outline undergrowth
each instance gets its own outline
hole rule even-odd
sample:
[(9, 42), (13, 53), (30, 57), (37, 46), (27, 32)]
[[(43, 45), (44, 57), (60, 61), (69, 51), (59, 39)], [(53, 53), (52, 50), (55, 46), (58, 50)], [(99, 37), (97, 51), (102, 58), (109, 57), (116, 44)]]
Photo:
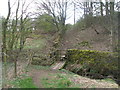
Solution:
[(105, 81), (111, 83), (115, 83), (115, 81), (114, 80), (109, 78), (104, 78), (106, 79), (102, 79), (101, 81)]
[(44, 78), (42, 79), (42, 83), (45, 89), (46, 88), (75, 88), (79, 87), (76, 85), (71, 81), (70, 81), (68, 76), (60, 74), (57, 74), (53, 77), (55, 78)]
[(32, 41), (27, 41), (24, 48), (27, 49), (32, 49), (39, 48), (39, 49), (44, 47), (46, 41), (44, 40), (46, 39), (37, 38), (39, 39), (30, 40)]
[(24, 75), (23, 78), (18, 77), (13, 80), (9, 82), (12, 87), (13, 85), (13, 88), (37, 88), (37, 87), (33, 82), (32, 77), (29, 77)]

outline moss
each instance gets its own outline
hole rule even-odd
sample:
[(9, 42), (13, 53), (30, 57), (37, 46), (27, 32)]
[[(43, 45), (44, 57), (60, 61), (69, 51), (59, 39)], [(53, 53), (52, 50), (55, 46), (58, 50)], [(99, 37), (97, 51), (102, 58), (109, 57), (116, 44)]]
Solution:
[(91, 48), (93, 47), (89, 44), (91, 43), (87, 41), (83, 41), (79, 43), (75, 46), (80, 46), (84, 47), (85, 46)]
[[(69, 69), (73, 71), (73, 69), (78, 71), (77, 72), (82, 69), (84, 72), (84, 70), (88, 70), (88, 67), (92, 73), (108, 74), (110, 72), (117, 70), (117, 54), (115, 53), (109, 52), (105, 52), (93, 50), (81, 50), (73, 49), (69, 49), (66, 54), (67, 58), (66, 60), (67, 60), (66, 66), (64, 67), (68, 68), (67, 67), (71, 68)], [(73, 67), (73, 66), (77, 64), (77, 67)]]

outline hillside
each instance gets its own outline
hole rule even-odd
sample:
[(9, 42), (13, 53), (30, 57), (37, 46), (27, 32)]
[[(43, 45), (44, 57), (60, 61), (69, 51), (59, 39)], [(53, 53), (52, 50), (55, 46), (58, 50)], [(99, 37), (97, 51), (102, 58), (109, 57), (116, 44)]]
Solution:
[(93, 26), (95, 27), (90, 27), (84, 30), (79, 30), (81, 29), (77, 30), (68, 30), (64, 36), (62, 44), (61, 49), (79, 49), (86, 50), (84, 49), (92, 50), (107, 51), (111, 51), (110, 39), (110, 35), (108, 31), (104, 28), (98, 25)]

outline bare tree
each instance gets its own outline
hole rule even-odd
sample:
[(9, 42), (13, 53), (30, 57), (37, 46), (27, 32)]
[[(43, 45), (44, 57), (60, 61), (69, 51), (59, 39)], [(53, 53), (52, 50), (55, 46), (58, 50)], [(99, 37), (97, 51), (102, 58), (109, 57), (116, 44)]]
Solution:
[[(19, 54), (23, 48), (24, 46), (25, 41), (31, 26), (27, 25), (27, 24), (29, 21), (29, 14), (31, 14), (27, 12), (27, 9), (29, 5), (27, 6), (25, 6), (25, 0), (24, 3), (20, 4), (20, 0), (18, 0), (14, 3), (18, 3), (13, 5), (16, 5), (16, 9), (15, 12), (14, 10), (15, 14), (11, 14), (12, 12), (12, 7), (10, 5), (10, 0), (8, 0), (8, 12), (7, 19), (6, 17), (3, 21), (2, 28), (3, 26), (2, 36), (3, 34), (2, 39), (3, 39), (2, 42), (3, 42), (2, 49), (2, 59), (4, 63), (5, 67), (6, 67), (6, 63), (9, 58), (13, 58), (15, 67), (14, 65), (15, 77), (17, 76), (17, 59), (19, 55)], [(21, 15), (19, 15), (20, 9), (20, 5), (22, 5), (22, 8)], [(15, 53), (12, 52), (17, 51), (16, 54), (15, 56), (14, 54), (14, 57), (11, 56), (13, 55), (10, 55)], [(5, 69), (4, 71), (6, 71), (6, 68)], [(13, 19), (12, 17), (13, 15)], [(10, 57), (7, 57), (8, 56)]]
[[(60, 45), (61, 47), (61, 42), (67, 28), (66, 27), (67, 12), (68, 8), (69, 1), (65, 0), (62, 0), (58, 1), (60, 0), (56, 0), (52, 1), (48, 0), (46, 1), (38, 2), (38, 8), (40, 12), (42, 9), (42, 13), (44, 10), (44, 13), (46, 13), (52, 16), (53, 18), (52, 22), (50, 23), (53, 23), (57, 30), (57, 32), (54, 36), (53, 45), (54, 50), (53, 48), (53, 52), (57, 50), (59, 47)], [(59, 57), (56, 58), (59, 59)]]
[(113, 51), (115, 51), (116, 44), (115, 33), (115, 29), (114, 18), (114, 0), (113, 1), (113, 2), (110, 2), (110, 14), (111, 26), (111, 43)]
[(100, 7), (101, 11), (100, 9), (101, 15), (102, 17), (103, 15), (103, 2), (100, 0)]
[(2, 21), (2, 30), (3, 28), (2, 35), (2, 43), (3, 41), (2, 46), (2, 54), (3, 68), (4, 68), (3, 73), (3, 87), (5, 84), (6, 79), (6, 75), (7, 67), (6, 69), (7, 63), (7, 49), (6, 45), (7, 47), (6, 42), (7, 42), (6, 39), (7, 27), (9, 20), (11, 12), (10, 0), (8, 0), (8, 13), (7, 18)]
[(105, 5), (106, 9), (106, 15), (110, 14), (109, 13), (108, 4), (108, 0), (106, 0), (106, 7)]
[(93, 2), (90, 2), (90, 14), (92, 17), (93, 13)]
[(110, 2), (110, 14), (113, 15), (114, 13), (114, 4), (115, 0), (111, 1), (113, 2)]
[(65, 24), (67, 17), (68, 2), (67, 0), (56, 1), (58, 0), (50, 2), (49, 0), (48, 1), (44, 1), (41, 3), (40, 4), (38, 7), (40, 11), (42, 7), (45, 13), (47, 13), (53, 17), (53, 19), (51, 23), (53, 23), (57, 29), (57, 30), (59, 33), (60, 38), (62, 38), (62, 37), (66, 30), (66, 24)]

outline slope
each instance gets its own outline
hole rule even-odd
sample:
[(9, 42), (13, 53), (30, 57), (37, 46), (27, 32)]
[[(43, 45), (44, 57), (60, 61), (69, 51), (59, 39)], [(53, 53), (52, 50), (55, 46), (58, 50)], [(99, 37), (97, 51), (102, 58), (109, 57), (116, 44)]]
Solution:
[(77, 30), (68, 30), (65, 34), (63, 39), (61, 48), (59, 49), (79, 49), (86, 50), (84, 49), (92, 50), (107, 51), (111, 51), (110, 37), (110, 33), (104, 28), (98, 25), (93, 26), (95, 27), (90, 27), (84, 30), (79, 30), (81, 29)]

